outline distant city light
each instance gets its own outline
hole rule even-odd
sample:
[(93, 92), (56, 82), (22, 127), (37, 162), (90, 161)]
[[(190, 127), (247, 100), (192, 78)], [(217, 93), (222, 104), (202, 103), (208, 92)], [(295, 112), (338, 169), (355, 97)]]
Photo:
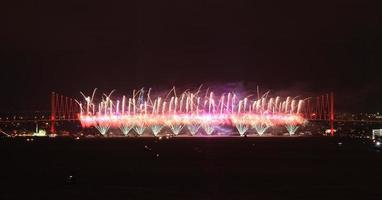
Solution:
[(33, 136), (39, 137), (43, 137), (47, 136), (47, 134), (45, 130), (40, 129), (38, 132), (33, 133)]

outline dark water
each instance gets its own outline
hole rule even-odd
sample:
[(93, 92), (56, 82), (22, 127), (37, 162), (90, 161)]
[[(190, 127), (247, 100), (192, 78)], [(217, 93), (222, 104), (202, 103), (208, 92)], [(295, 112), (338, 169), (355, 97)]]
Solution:
[(35, 139), (29, 142), (24, 139), (0, 139), (1, 170), (0, 181), (0, 199), (199, 199), (382, 199), (382, 159), (381, 154), (364, 141), (339, 138), (303, 137), (295, 138), (177, 138), (157, 140), (152, 138), (70, 139)]

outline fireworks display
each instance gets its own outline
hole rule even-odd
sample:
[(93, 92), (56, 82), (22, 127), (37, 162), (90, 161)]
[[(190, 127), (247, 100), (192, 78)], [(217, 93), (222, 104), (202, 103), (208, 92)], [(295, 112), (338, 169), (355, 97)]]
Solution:
[(153, 135), (157, 136), (162, 131), (164, 127), (168, 127), (174, 135), (178, 135), (186, 127), (191, 135), (196, 135), (202, 128), (207, 135), (212, 135), (216, 131), (217, 127), (228, 126), (235, 127), (241, 136), (245, 135), (249, 129), (254, 129), (259, 135), (263, 135), (269, 127), (276, 126), (285, 126), (290, 135), (294, 135), (299, 126), (306, 122), (301, 112), (304, 103), (304, 99), (288, 97), (269, 97), (269, 92), (255, 98), (251, 95), (243, 97), (233, 92), (224, 93), (219, 95), (207, 90), (202, 92), (200, 88), (194, 92), (190, 90), (186, 90), (178, 96), (174, 87), (167, 95), (151, 97), (151, 89), (146, 91), (143, 89), (133, 91), (131, 97), (123, 96), (119, 99), (111, 99), (112, 92), (108, 95), (104, 94), (98, 103), (94, 101), (95, 89), (92, 96), (87, 96), (83, 94), (84, 98), (84, 102), (78, 102), (80, 106), (80, 114), (79, 118), (83, 127), (96, 127), (102, 135), (106, 135), (110, 128), (119, 128), (125, 136), (133, 129), (138, 135), (142, 135), (146, 130), (151, 131)]

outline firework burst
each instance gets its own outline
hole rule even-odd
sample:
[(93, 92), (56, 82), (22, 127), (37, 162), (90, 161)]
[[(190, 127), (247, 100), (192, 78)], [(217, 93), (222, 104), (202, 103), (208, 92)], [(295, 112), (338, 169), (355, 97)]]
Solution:
[(81, 123), (83, 127), (96, 127), (104, 136), (110, 128), (119, 128), (126, 136), (132, 129), (141, 136), (147, 127), (156, 137), (165, 126), (169, 127), (173, 134), (178, 135), (182, 130), (186, 126), (192, 135), (196, 134), (201, 126), (208, 135), (213, 135), (216, 126), (231, 126), (236, 127), (240, 135), (244, 135), (251, 128), (255, 129), (260, 136), (271, 126), (285, 126), (291, 136), (295, 133), (299, 125), (302, 125), (306, 121), (300, 113), (303, 107), (304, 100), (290, 97), (269, 97), (269, 92), (255, 99), (251, 96), (243, 97), (233, 92), (223, 93), (222, 96), (208, 90), (203, 96), (200, 88), (195, 92), (187, 90), (178, 95), (173, 87), (167, 95), (152, 97), (150, 88), (146, 93), (143, 89), (136, 91), (134, 90), (130, 97), (124, 96), (119, 99), (111, 99), (112, 91), (109, 95), (104, 94), (101, 100), (96, 104), (94, 100), (95, 92), (90, 96), (83, 95), (85, 100), (83, 103), (79, 103), (81, 110), (79, 116)]

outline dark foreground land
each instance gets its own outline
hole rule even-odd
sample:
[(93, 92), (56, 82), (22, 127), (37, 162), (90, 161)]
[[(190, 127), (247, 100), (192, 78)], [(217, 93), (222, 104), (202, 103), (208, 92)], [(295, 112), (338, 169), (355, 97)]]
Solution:
[(380, 153), (365, 141), (340, 138), (307, 137), (287, 138), (175, 138), (169, 139), (135, 138), (83, 139), (37, 139), (27, 142), (26, 138), (14, 139), (0, 138), (1, 171), (0, 176), (0, 199), (132, 199), (382, 199), (382, 158)]

